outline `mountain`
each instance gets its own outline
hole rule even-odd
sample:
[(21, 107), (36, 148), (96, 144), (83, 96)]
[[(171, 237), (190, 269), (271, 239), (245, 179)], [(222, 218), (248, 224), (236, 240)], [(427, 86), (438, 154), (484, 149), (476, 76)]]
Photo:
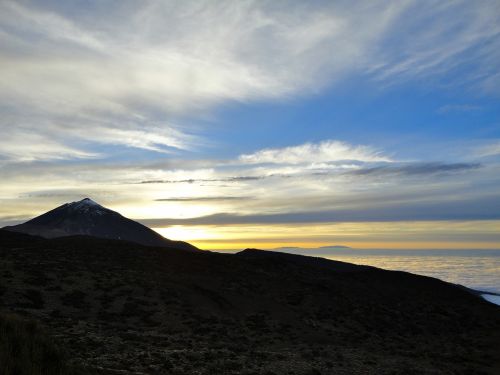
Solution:
[(4, 227), (5, 230), (40, 236), (46, 238), (54, 238), (67, 236), (84, 235), (103, 238), (129, 241), (148, 246), (153, 246), (184, 249), (189, 250), (197, 250), (195, 247), (185, 242), (168, 240), (146, 226), (127, 218), (116, 212), (102, 206), (88, 198), (75, 202), (67, 203), (19, 225)]
[(85, 366), (90, 374), (157, 375), (174, 374), (255, 374), (295, 375), (364, 374), (498, 374), (500, 363), (500, 307), (490, 304), (466, 288), (428, 277), (311, 257), (250, 249), (234, 254), (223, 254), (200, 251), (193, 252), (144, 246), (135, 243), (84, 236), (47, 239), (0, 230), (0, 312), (10, 312), (38, 321), (66, 352), (72, 364)]

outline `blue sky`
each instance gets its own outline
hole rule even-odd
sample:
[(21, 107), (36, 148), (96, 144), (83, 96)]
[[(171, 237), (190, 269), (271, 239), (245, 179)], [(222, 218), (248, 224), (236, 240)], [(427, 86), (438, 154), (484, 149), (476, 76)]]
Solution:
[[(380, 90), (372, 85), (353, 84), (341, 89), (333, 88), (311, 98), (298, 98), (282, 103), (235, 104), (219, 111), (218, 124), (224, 124), (223, 128), (215, 126), (211, 130), (217, 132), (217, 138), (230, 144), (236, 141), (237, 150), (242, 147), (250, 149), (256, 145), (260, 147), (282, 147), (307, 141), (318, 142), (324, 139), (340, 139), (355, 143), (372, 143), (415, 157), (429, 158), (425, 151), (420, 153), (418, 148), (408, 151), (408, 143), (424, 146), (435, 145), (444, 142), (467, 142), (471, 140), (487, 142), (500, 136), (499, 112), (498, 99), (494, 97), (479, 97), (473, 93), (465, 93), (430, 91), (417, 83), (391, 89)], [(234, 122), (234, 118), (239, 118), (239, 124), (245, 124), (241, 129), (228, 130)], [(247, 143), (251, 138), (252, 144)]]
[[(0, 179), (0, 221), (5, 224), (22, 221), (56, 205), (89, 196), (170, 236), (208, 246), (327, 244), (339, 241), (359, 246), (426, 247), (500, 247), (500, 105), (500, 4), (496, 1), (379, 1), (272, 1), (176, 1), (114, 2), (3, 1), (0, 5)], [(258, 233), (272, 227), (267, 237)]]

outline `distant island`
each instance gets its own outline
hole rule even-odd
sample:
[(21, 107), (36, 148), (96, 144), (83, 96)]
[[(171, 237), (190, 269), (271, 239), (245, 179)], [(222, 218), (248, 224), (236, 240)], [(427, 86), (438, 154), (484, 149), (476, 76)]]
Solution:
[(273, 249), (274, 250), (307, 250), (326, 249), (352, 249), (351, 247), (342, 245), (329, 245), (327, 246), (323, 246), (311, 248), (306, 248), (290, 246), (280, 247)]
[(351, 249), (351, 247), (342, 245), (333, 245), (329, 246), (322, 246), (317, 248), (320, 249), (327, 249), (332, 248), (347, 249)]

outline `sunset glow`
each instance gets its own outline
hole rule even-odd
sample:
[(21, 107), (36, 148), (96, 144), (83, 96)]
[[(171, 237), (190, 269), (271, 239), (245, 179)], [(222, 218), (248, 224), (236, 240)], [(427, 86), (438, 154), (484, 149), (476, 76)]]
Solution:
[(382, 223), (378, 222), (370, 223), (345, 223), (321, 225), (314, 224), (280, 225), (257, 225), (247, 226), (239, 225), (217, 226), (181, 226), (177, 225), (166, 228), (152, 228), (169, 239), (188, 241), (203, 249), (231, 249), (254, 248), (271, 249), (281, 247), (292, 247), (315, 248), (324, 246), (341, 245), (363, 249), (496, 249), (500, 246), (496, 238), (500, 230), (500, 221), (487, 221), (485, 222), (418, 222)]
[(62, 204), (88, 197), (175, 240), (187, 240), (205, 249), (225, 248), (344, 245), (363, 248), (500, 248), (500, 108), (498, 104), (500, 55), (500, 10), (494, 2), (454, 2), (422, 6), (417, 2), (336, 2), (294, 3), (293, 11), (265, 2), (169, 2), (125, 3), (120, 6), (6, 1), (0, 2), (0, 95), (3, 101), (0, 110), (0, 226), (20, 223)]

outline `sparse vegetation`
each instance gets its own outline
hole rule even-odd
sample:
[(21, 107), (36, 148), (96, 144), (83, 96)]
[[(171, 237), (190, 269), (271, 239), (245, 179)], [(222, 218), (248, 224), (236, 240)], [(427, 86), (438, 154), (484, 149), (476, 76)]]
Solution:
[(0, 373), (3, 375), (84, 375), (82, 371), (69, 366), (63, 353), (49, 336), (33, 320), (27, 320), (11, 314), (0, 314)]
[[(58, 341), (73, 363), (83, 365), (93, 374), (149, 374), (153, 375), (264, 374), (286, 375), (375, 373), (380, 374), (493, 374), (500, 343), (500, 317), (497, 309), (464, 290), (436, 280), (399, 272), (391, 272), (310, 258), (254, 252), (231, 255), (189, 252), (144, 247), (128, 243), (87, 238), (64, 238), (30, 243), (25, 237), (21, 246), (12, 241), (3, 243), (0, 230), (0, 307), (39, 320)], [(43, 332), (35, 328), (37, 340), (46, 340), (46, 354), (48, 363), (65, 363), (63, 355)], [(7, 354), (12, 360), (30, 363), (40, 357), (30, 357), (28, 351)], [(17, 337), (27, 337), (29, 330), (25, 328)], [(32, 280), (46, 280), (39, 285)]]

